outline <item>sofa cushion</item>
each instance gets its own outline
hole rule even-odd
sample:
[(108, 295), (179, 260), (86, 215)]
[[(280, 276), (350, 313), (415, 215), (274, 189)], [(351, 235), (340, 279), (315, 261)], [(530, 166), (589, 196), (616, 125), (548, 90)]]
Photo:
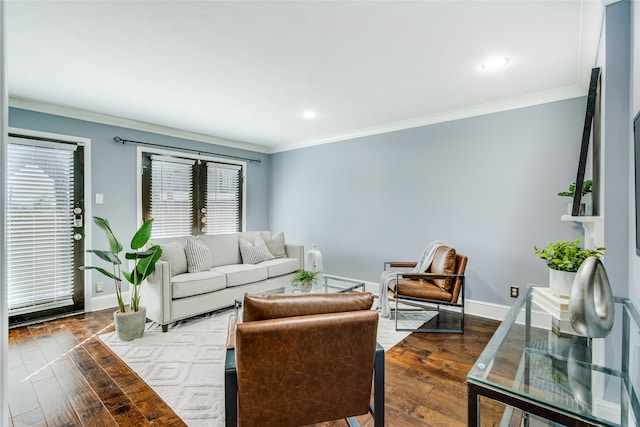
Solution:
[(208, 247), (204, 244), (195, 240), (189, 239), (186, 243), (184, 250), (187, 262), (187, 270), (189, 273), (193, 273), (210, 270), (212, 266), (212, 255)]
[[(436, 274), (454, 274), (456, 266), (456, 253), (455, 249), (444, 246), (437, 249), (428, 272)], [(453, 284), (454, 278), (448, 279), (434, 279), (433, 282), (443, 290), (448, 292)]]
[(233, 233), (231, 234), (225, 234), (203, 235), (199, 236), (199, 240), (205, 244), (211, 251), (213, 258), (213, 267), (225, 265), (236, 264), (242, 263), (238, 242), (238, 233)]
[(162, 250), (162, 254), (159, 260), (168, 262), (170, 265), (170, 270), (171, 276), (188, 272), (187, 271), (187, 260), (183, 244), (178, 241), (165, 243), (158, 243)]
[(226, 280), (224, 275), (213, 271), (201, 271), (203, 272), (191, 273), (186, 273), (177, 275), (172, 278), (172, 295), (173, 299), (177, 299), (211, 292), (226, 288)]
[(255, 264), (275, 258), (269, 251), (263, 239), (258, 234), (252, 242), (241, 237), (239, 239), (239, 245), (242, 258), (244, 264)]
[(271, 260), (265, 261), (259, 264), (261, 266), (266, 266), (268, 270), (268, 274), (269, 278), (276, 277), (295, 272), (296, 270), (300, 269), (300, 263), (298, 259), (294, 258), (278, 258)]
[(212, 271), (226, 275), (226, 283), (227, 287), (231, 287), (260, 281), (268, 278), (268, 270), (266, 266), (247, 264), (232, 264), (234, 265), (229, 265), (214, 267)]
[(264, 241), (270, 253), (276, 258), (286, 258), (285, 242), (284, 231), (271, 236), (270, 232), (266, 232), (260, 232), (260, 236)]

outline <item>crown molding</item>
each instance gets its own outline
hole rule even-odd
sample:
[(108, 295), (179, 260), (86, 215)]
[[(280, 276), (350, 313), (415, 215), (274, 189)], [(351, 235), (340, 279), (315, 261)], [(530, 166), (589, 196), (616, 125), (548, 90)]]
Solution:
[(575, 85), (566, 88), (498, 101), (460, 109), (394, 122), (314, 139), (275, 146), (271, 149), (271, 153), (276, 153), (364, 137), (408, 129), (467, 118), (522, 108), (586, 96), (589, 87), (579, 85)]
[(268, 154), (272, 151), (267, 147), (249, 143), (216, 137), (160, 125), (84, 110), (45, 102), (27, 98), (9, 96), (9, 107), (22, 109), (97, 123), (127, 128), (142, 131), (207, 143), (238, 149)]
[(465, 108), (393, 122), (313, 139), (277, 145), (272, 147), (225, 139), (154, 124), (48, 103), (20, 97), (9, 97), (9, 107), (18, 108), (104, 124), (122, 127), (224, 146), (238, 149), (267, 154), (271, 154), (381, 134), (489, 114), (581, 97), (586, 96), (588, 88), (582, 85), (575, 85), (564, 88), (520, 97), (512, 98)]

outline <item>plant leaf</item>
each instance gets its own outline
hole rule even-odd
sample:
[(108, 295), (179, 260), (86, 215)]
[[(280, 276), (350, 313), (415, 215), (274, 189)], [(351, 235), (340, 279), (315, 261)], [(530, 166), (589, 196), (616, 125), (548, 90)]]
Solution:
[(117, 281), (120, 281), (121, 279), (108, 271), (100, 267), (90, 266), (83, 266), (79, 267), (79, 269), (84, 271), (85, 270), (89, 270), (94, 269), (106, 276)]
[(116, 265), (121, 264), (121, 262), (119, 258), (114, 253), (110, 251), (96, 250), (90, 250), (92, 249), (86, 251), (92, 253), (93, 253), (101, 259), (112, 264)]
[(136, 268), (138, 272), (142, 277), (141, 281), (147, 278), (154, 271), (156, 262), (158, 261), (162, 254), (162, 250), (159, 245), (155, 245), (144, 252), (150, 252), (150, 255), (139, 260)]
[(114, 254), (119, 254), (123, 249), (122, 245), (115, 236), (107, 219), (99, 217), (94, 216), (93, 219), (95, 224), (99, 227), (104, 231), (110, 246), (111, 250)]
[(142, 248), (148, 241), (150, 237), (152, 228), (153, 218), (151, 218), (144, 223), (138, 230), (133, 237), (131, 243), (131, 249), (136, 250)]

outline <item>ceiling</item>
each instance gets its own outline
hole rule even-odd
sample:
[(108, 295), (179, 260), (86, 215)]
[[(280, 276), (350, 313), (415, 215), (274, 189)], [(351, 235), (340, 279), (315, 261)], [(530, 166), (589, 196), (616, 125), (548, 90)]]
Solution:
[[(272, 1), (10, 1), (6, 3), (9, 105), (105, 122), (122, 123), (125, 118), (127, 125), (265, 152), (274, 152), (586, 95), (590, 70), (596, 62), (604, 6), (600, 0), (530, 1)], [(496, 55), (509, 57), (508, 66), (495, 71), (483, 70), (481, 62)], [(300, 117), (305, 109), (318, 112), (313, 121)]]

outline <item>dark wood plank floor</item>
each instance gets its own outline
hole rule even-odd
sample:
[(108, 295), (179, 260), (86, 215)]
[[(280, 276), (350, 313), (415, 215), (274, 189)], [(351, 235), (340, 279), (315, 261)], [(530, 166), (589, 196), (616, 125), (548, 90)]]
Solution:
[[(186, 424), (130, 369), (101, 342), (98, 336), (113, 330), (111, 309), (12, 329), (9, 333), (9, 402), (13, 426), (182, 426)], [(467, 391), (465, 377), (498, 326), (498, 322), (471, 316), (465, 316), (465, 334), (412, 334), (386, 353), (386, 425), (396, 427), (413, 426), (466, 426)], [(502, 408), (486, 404), (483, 410), (483, 425), (492, 425), (500, 419)], [(363, 426), (373, 426), (370, 417), (358, 417)], [(347, 425), (344, 421), (322, 423), (322, 427)]]

